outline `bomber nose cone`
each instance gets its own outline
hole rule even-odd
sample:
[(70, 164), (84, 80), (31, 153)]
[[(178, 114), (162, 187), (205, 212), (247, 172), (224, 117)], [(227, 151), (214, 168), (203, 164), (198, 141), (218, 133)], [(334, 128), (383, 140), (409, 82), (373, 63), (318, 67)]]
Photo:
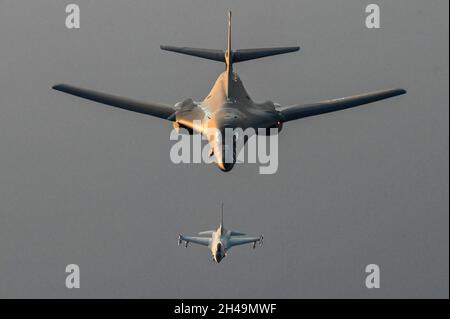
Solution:
[(223, 172), (227, 172), (229, 171), (234, 167), (234, 163), (226, 163), (220, 162), (222, 163), (218, 163), (217, 165), (221, 171), (222, 170)]
[(234, 145), (223, 145), (221, 148), (219, 147), (217, 152), (216, 153), (217, 165), (222, 171), (226, 172), (230, 171), (233, 167), (236, 161), (236, 153), (234, 147)]
[(219, 263), (220, 263), (223, 258), (221, 254), (217, 254), (215, 257), (216, 262)]

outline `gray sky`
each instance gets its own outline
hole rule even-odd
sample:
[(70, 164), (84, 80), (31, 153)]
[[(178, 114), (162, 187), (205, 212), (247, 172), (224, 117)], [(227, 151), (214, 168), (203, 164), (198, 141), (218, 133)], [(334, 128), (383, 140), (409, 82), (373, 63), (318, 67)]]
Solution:
[[(155, 297), (334, 298), (449, 297), (449, 242), (448, 1), (373, 1), (381, 5), (381, 30), (365, 29), (365, 6), (370, 1), (344, 0), (149, 1), (75, 0), (81, 9), (81, 29), (65, 29), (65, 1), (0, 0), (0, 297)], [(161, 51), (159, 44), (224, 48), (226, 36), (226, 10), (233, 10), (233, 46), (238, 48), (301, 45), (301, 52), (238, 64), (235, 68), (255, 101), (270, 99), (283, 105), (308, 102), (395, 87), (407, 88), (409, 94), (365, 107), (287, 123), (279, 138), (279, 169), (276, 175), (259, 175), (256, 164), (238, 165), (227, 175), (212, 165), (173, 165), (169, 160), (171, 124), (159, 119), (107, 107), (50, 90), (51, 85), (62, 82), (145, 100), (173, 104), (187, 97), (202, 100), (223, 68), (222, 64)], [(187, 250), (176, 245), (177, 233), (191, 234), (217, 226), (221, 200), (225, 202), (225, 226), (265, 237), (264, 247), (252, 251), (251, 246), (235, 247), (220, 264), (214, 264), (206, 247), (192, 246)], [(381, 269), (381, 288), (369, 290), (364, 286), (366, 264), (377, 263)], [(65, 265), (75, 263), (81, 267), (81, 289), (65, 289)]]

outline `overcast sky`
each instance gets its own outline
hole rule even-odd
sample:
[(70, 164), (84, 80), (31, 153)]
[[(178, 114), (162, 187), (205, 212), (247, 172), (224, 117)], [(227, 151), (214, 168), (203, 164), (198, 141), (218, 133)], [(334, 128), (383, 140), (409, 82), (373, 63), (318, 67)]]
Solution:
[[(81, 29), (65, 29), (65, 1), (0, 0), (0, 297), (79, 297), (270, 298), (334, 298), (449, 297), (449, 144), (448, 1), (373, 1), (381, 5), (381, 29), (365, 29), (365, 1), (355, 0), (246, 0), (232, 1), (204, 0), (106, 1), (74, 0), (81, 8)], [(257, 164), (239, 164), (229, 173), (220, 172), (213, 164), (174, 165), (169, 161), (171, 123), (159, 119), (108, 107), (51, 90), (52, 85), (63, 82), (138, 99), (173, 104), (186, 98), (204, 99), (225, 65), (159, 50), (161, 44), (224, 49), (226, 43), (226, 11), (233, 10), (233, 46), (237, 48), (301, 45), (301, 52), (241, 63), (235, 67), (254, 101), (272, 100), (283, 105), (333, 98), (401, 86), (409, 91), (406, 95), (363, 107), (287, 123), (279, 137), (279, 169), (275, 175), (259, 175)], [(234, 247), (220, 264), (213, 263), (209, 252), (204, 246), (177, 247), (178, 233), (191, 234), (218, 226), (221, 200), (225, 205), (225, 226), (255, 235), (264, 234), (264, 247), (254, 250), (249, 246)], [(74, 262), (81, 268), (81, 289), (65, 289), (65, 267)], [(381, 267), (381, 289), (365, 288), (365, 265), (375, 263)]]

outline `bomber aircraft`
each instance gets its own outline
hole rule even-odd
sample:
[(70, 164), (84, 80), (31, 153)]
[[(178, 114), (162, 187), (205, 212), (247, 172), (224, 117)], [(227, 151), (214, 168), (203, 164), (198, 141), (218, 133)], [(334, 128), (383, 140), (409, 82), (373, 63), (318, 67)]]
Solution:
[(220, 169), (226, 172), (231, 170), (236, 162), (236, 146), (241, 138), (245, 140), (246, 136), (235, 136), (231, 139), (226, 139), (226, 129), (234, 130), (238, 128), (245, 130), (252, 128), (258, 133), (268, 134), (272, 130), (280, 132), (284, 123), (303, 118), (346, 109), (401, 95), (407, 92), (403, 89), (390, 89), (313, 103), (285, 106), (269, 101), (257, 103), (251, 99), (238, 75), (233, 69), (233, 64), (244, 61), (297, 51), (301, 49), (298, 46), (232, 50), (231, 33), (231, 12), (228, 12), (228, 34), (226, 50), (168, 46), (160, 46), (162, 50), (170, 51), (225, 63), (225, 71), (220, 74), (210, 92), (202, 102), (196, 102), (189, 98), (177, 103), (173, 106), (165, 104), (149, 102), (143, 102), (65, 84), (54, 85), (53, 89), (115, 107), (149, 115), (173, 122), (173, 126), (177, 129), (184, 128), (191, 134), (196, 133), (202, 134), (207, 139), (210, 146), (210, 156), (215, 156), (215, 162)]

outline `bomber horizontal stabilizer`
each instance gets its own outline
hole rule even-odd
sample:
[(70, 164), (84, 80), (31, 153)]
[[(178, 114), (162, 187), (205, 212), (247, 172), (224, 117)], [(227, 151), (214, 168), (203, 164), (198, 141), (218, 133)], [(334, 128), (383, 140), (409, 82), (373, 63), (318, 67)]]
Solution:
[(292, 47), (279, 47), (267, 48), (247, 49), (237, 50), (233, 52), (233, 63), (239, 62), (262, 58), (265, 57), (294, 52), (299, 51), (301, 47), (296, 46)]
[[(301, 47), (296, 46), (292, 47), (279, 47), (267, 48), (247, 49), (243, 49), (232, 51), (232, 56), (231, 61), (233, 63), (251, 60), (276, 55), (288, 53), (298, 51)], [(225, 51), (221, 50), (212, 49), (196, 48), (187, 47), (165, 46), (159, 46), (162, 50), (174, 52), (178, 53), (221, 62), (226, 62), (225, 57)]]
[(167, 46), (163, 46), (163, 45), (159, 47), (163, 50), (174, 52), (187, 55), (195, 56), (201, 58), (217, 61), (221, 62), (225, 62), (225, 58), (224, 51), (220, 50), (211, 49), (197, 48), (185, 47)]

